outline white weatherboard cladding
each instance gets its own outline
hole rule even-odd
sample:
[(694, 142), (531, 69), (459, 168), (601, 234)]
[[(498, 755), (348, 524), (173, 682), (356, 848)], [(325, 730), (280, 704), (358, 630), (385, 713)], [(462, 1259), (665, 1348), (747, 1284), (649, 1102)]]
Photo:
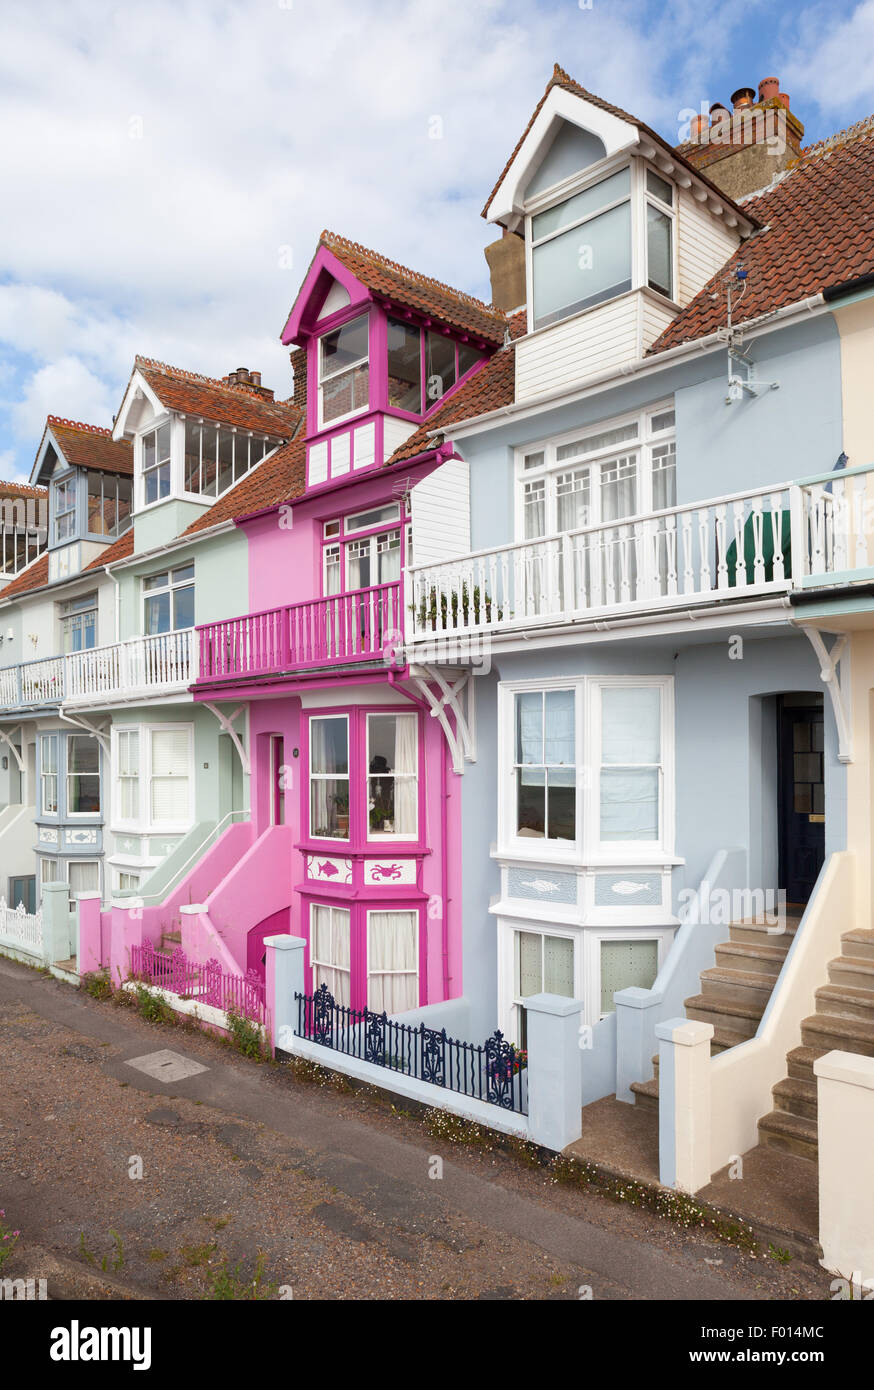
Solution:
[(736, 229), (732, 230), (725, 225), (723, 220), (713, 215), (687, 190), (680, 190), (678, 223), (679, 303), (686, 305), (704, 286), (736, 250), (740, 240)]
[(311, 486), (327, 480), (328, 458), (328, 446), (327, 441), (320, 441), (319, 443), (309, 446), (308, 461), (308, 479)]
[(331, 477), (347, 473), (350, 467), (351, 435), (348, 431), (334, 436), (331, 441)]
[(415, 424), (392, 416), (386, 415), (383, 422), (384, 436), (384, 460), (388, 459), (393, 453), (417, 428)]
[(349, 305), (350, 299), (348, 291), (338, 281), (334, 281), (326, 297), (318, 318), (320, 320), (325, 319)]
[(571, 388), (589, 377), (640, 357), (639, 291), (634, 291), (521, 339), (516, 346), (516, 401), (520, 402), (565, 387)]
[(353, 468), (361, 468), (371, 465), (375, 459), (375, 423), (371, 421), (367, 424), (357, 427), (354, 431), (353, 460)]
[(411, 496), (411, 507), (414, 563), (427, 565), (461, 556), (471, 551), (469, 467), (465, 460), (453, 459), (440, 466), (414, 487)]

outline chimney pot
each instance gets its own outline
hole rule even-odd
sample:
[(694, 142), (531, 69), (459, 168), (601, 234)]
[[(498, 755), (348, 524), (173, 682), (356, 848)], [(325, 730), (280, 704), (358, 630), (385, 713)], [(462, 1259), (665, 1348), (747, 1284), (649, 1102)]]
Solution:
[(740, 88), (732, 94), (731, 98), (733, 109), (737, 110), (746, 108), (752, 105), (755, 97), (755, 90), (752, 88)]
[(260, 371), (252, 371), (250, 374), (250, 380), (252, 385), (260, 387), (261, 383), (261, 375)]
[(758, 94), (760, 103), (778, 98), (779, 92), (779, 79), (775, 77), (768, 77), (760, 80)]
[(777, 95), (780, 102), (785, 108), (786, 110), (790, 110), (790, 99), (789, 94), (780, 91)]
[(703, 133), (709, 129), (710, 123), (710, 118), (708, 115), (700, 114), (693, 117), (690, 124), (690, 138), (693, 142), (698, 141)]

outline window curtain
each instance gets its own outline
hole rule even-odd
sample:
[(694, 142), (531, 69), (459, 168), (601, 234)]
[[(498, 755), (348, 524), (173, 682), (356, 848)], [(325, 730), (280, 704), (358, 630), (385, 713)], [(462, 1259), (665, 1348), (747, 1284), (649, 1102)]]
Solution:
[(602, 841), (652, 841), (659, 837), (659, 787), (661, 692), (655, 687), (605, 688), (602, 692), (602, 765), (600, 787)]
[(524, 522), (526, 539), (533, 539), (543, 536), (546, 530), (546, 516), (545, 509), (546, 485), (544, 480), (526, 483), (524, 490)]
[[(329, 782), (325, 779), (311, 777), (311, 818), (310, 833), (326, 829), (329, 825)], [(311, 734), (311, 772), (327, 770), (327, 726), (324, 720), (312, 720), (310, 724)]]
[(185, 822), (189, 817), (189, 738), (186, 730), (163, 730), (153, 729), (151, 736), (151, 792), (150, 799), (151, 819), (154, 824)]
[(419, 1002), (419, 986), (417, 960), (418, 913), (413, 912), (370, 912), (368, 916), (368, 1008), (376, 1013), (398, 1014), (417, 1007)]
[(324, 983), (337, 1004), (348, 1007), (350, 1003), (351, 958), (350, 953), (350, 914), (348, 910), (313, 904), (311, 908), (310, 919), (310, 958), (312, 966), (314, 992)]
[(395, 834), (415, 836), (417, 830), (418, 810), (417, 721), (415, 715), (400, 716), (396, 719), (394, 760), (395, 782)]

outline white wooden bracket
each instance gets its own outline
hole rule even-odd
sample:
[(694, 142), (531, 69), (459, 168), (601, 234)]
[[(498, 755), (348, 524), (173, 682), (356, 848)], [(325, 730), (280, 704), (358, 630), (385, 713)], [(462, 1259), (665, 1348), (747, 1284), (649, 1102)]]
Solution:
[(820, 664), (820, 674), (829, 694), (838, 734), (838, 759), (844, 763), (852, 762), (852, 725), (850, 651), (848, 633), (837, 633), (830, 648), (826, 647), (822, 630), (807, 624), (799, 624), (810, 640)]
[(58, 714), (60, 718), (78, 728), (95, 739), (107, 758), (111, 756), (109, 732), (105, 729), (99, 728), (91, 724), (82, 715), (72, 716), (60, 708)]
[(214, 703), (204, 702), (206, 707), (216, 718), (224, 732), (228, 734), (239, 756), (242, 769), (245, 775), (251, 775), (251, 768), (249, 756), (241, 740), (239, 733), (233, 726), (239, 715), (246, 711), (246, 705), (241, 705), (229, 715), (225, 715)]
[(447, 675), (437, 667), (425, 664), (411, 672), (412, 679), (429, 707), (430, 716), (438, 720), (443, 730), (451, 754), (453, 772), (463, 775), (465, 762), (476, 762), (475, 684), (472, 673), (465, 671), (453, 677)]
[(18, 750), (12, 741), (12, 735), (16, 732), (20, 734), (22, 729), (20, 724), (17, 729), (7, 732), (0, 728), (0, 740), (8, 746), (13, 756), (18, 767), (19, 772), (23, 775), (25, 774), (25, 765), (22, 757)]

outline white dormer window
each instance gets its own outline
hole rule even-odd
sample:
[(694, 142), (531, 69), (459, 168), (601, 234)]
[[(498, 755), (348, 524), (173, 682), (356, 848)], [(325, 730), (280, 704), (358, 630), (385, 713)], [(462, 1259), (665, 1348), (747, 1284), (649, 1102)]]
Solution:
[(142, 437), (142, 463), (143, 497), (144, 505), (148, 505), (169, 495), (171, 488), (171, 427), (169, 421)]
[(54, 536), (56, 543), (70, 538), (74, 535), (76, 527), (76, 478), (73, 476), (54, 484)]
[(543, 327), (592, 305), (626, 292), (632, 286), (631, 169), (626, 167), (531, 217), (534, 328)]
[(647, 285), (653, 289), (673, 299), (674, 194), (673, 185), (649, 168), (646, 172), (646, 193)]
[(367, 409), (369, 402), (369, 318), (366, 314), (323, 336), (318, 345), (320, 425), (331, 424)]

